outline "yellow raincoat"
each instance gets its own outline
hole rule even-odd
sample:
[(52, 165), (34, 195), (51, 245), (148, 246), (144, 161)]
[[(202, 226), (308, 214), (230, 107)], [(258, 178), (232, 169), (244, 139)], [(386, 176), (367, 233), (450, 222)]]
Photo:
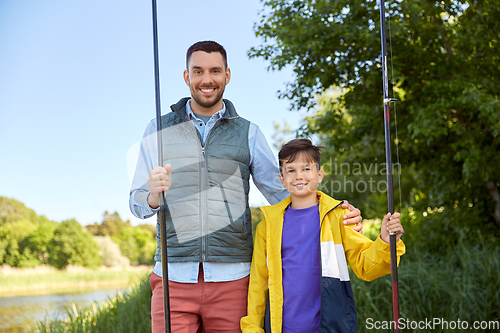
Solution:
[[(341, 201), (336, 200), (318, 190), (320, 219), (317, 226), (321, 228), (320, 237), (320, 245), (322, 273), (321, 290), (321, 309), (320, 332), (355, 332), (357, 319), (354, 301), (348, 273), (347, 263), (348, 261), (354, 273), (363, 280), (370, 281), (390, 273), (390, 253), (389, 244), (384, 242), (380, 237), (373, 241), (342, 224), (344, 214), (348, 211), (340, 207)], [(283, 291), (282, 282), (281, 248), (284, 213), (291, 201), (289, 197), (275, 205), (261, 208), (264, 213), (264, 218), (257, 227), (250, 278), (247, 316), (241, 319), (241, 328), (243, 333), (260, 332), (280, 333), (282, 328)], [(400, 239), (397, 243), (398, 264), (400, 255), (405, 254), (405, 245)]]

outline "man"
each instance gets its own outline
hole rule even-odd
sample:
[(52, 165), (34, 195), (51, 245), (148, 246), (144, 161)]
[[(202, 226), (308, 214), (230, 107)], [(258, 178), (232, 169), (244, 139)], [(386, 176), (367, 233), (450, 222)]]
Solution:
[[(148, 218), (158, 211), (160, 192), (165, 192), (167, 207), (167, 228), (168, 266), (172, 332), (198, 332), (202, 327), (207, 332), (240, 332), (239, 321), (246, 314), (248, 285), (252, 250), (251, 220), (248, 199), (250, 174), (257, 187), (270, 203), (274, 204), (287, 197), (288, 193), (279, 182), (279, 171), (276, 160), (263, 134), (256, 125), (239, 116), (231, 102), (223, 99), (224, 90), (231, 77), (224, 48), (213, 41), (203, 41), (194, 44), (187, 51), (184, 79), (190, 90), (191, 98), (184, 98), (170, 107), (172, 111), (162, 117), (162, 136), (163, 166), (157, 166), (156, 120), (152, 120), (146, 129), (143, 139), (137, 167), (130, 193), (130, 207), (133, 214), (139, 218)], [(152, 301), (152, 332), (164, 332), (162, 279), (159, 223), (157, 223), (158, 248), (155, 255), (156, 264), (150, 279), (153, 292)], [(344, 207), (352, 211), (344, 217), (346, 224), (357, 224), (356, 230), (361, 230), (361, 218), (359, 210), (346, 202)]]

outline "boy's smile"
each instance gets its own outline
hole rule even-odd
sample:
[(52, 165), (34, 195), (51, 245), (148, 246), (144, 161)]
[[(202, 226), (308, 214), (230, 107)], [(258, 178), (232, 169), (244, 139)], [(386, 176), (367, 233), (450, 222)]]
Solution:
[(318, 166), (311, 160), (306, 158), (305, 154), (301, 154), (291, 162), (283, 161), (282, 173), (279, 177), (284, 187), (287, 188), (290, 193), (292, 200), (292, 208), (297, 209), (310, 207), (317, 204), (317, 195), (316, 197), (317, 184), (322, 181), (324, 174), (324, 170), (318, 170)]

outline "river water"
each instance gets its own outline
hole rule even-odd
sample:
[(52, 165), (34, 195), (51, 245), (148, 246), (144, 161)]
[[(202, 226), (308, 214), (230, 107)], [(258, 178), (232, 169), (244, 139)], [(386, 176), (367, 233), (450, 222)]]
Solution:
[(38, 332), (38, 322), (56, 319), (61, 319), (67, 317), (66, 307), (72, 308), (73, 304), (78, 308), (91, 306), (95, 302), (102, 302), (114, 297), (119, 293), (125, 292), (125, 289), (103, 289), (60, 293), (56, 294), (14, 297), (0, 297), (0, 332)]

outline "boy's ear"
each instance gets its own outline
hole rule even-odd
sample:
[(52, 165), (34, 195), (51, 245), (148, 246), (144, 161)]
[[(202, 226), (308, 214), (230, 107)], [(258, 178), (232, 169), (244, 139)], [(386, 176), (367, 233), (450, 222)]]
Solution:
[(279, 178), (284, 188), (285, 187), (286, 188), (282, 174), (280, 172), (279, 177)]
[(318, 172), (318, 183), (321, 183), (324, 177), (324, 169), (320, 169)]

